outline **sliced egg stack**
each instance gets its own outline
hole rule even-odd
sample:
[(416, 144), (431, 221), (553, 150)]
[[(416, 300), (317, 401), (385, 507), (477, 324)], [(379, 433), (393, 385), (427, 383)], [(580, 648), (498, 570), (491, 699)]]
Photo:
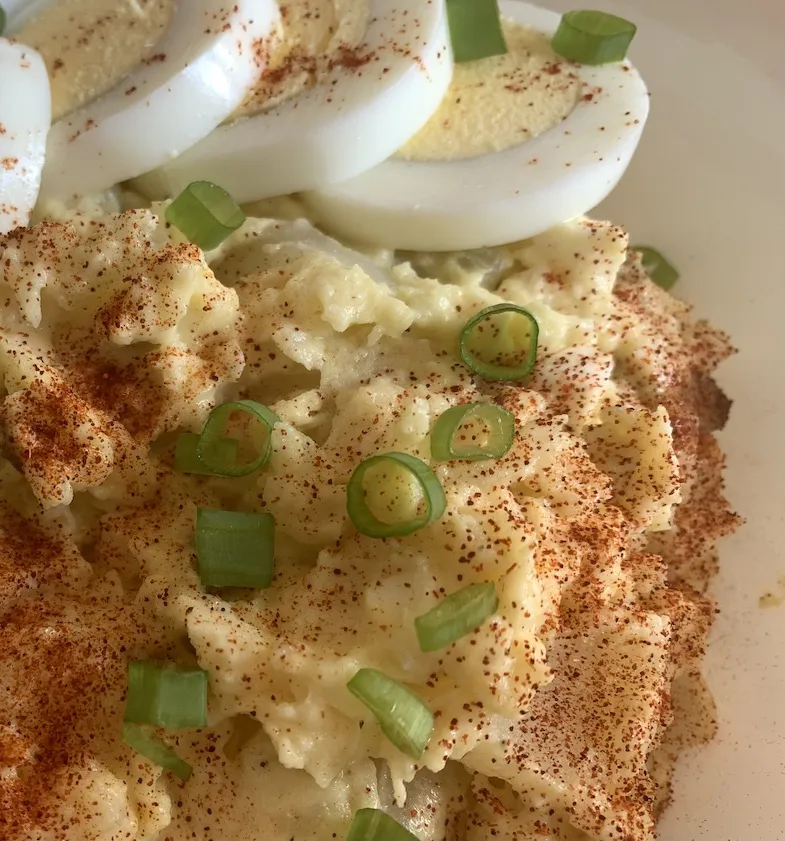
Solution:
[(240, 203), (322, 187), (349, 179), (377, 166), (391, 156), (424, 125), (438, 107), (450, 83), (453, 68), (444, 2), (425, 3), (421, 0), (374, 0), (363, 42), (335, 58), (318, 84), (273, 108), (222, 127), (151, 175), (147, 183), (154, 191), (175, 195), (194, 180), (206, 179), (221, 185)]
[[(295, 67), (296, 50), (276, 64), (292, 24), (292, 9), (301, 14), (307, 0), (176, 0), (172, 15), (154, 51), (117, 83), (50, 125), (50, 86), (39, 54), (13, 39), (31, 17), (56, 4), (80, 0), (18, 0), (6, 4), (8, 40), (0, 39), (0, 67), (6, 80), (0, 93), (0, 160), (19, 159), (19, 166), (0, 168), (0, 234), (27, 220), (37, 197), (67, 201), (133, 179), (136, 188), (155, 198), (173, 198), (194, 181), (210, 181), (224, 188), (240, 203), (298, 192), (326, 228), (359, 241), (395, 248), (430, 251), (466, 249), (520, 240), (590, 210), (613, 189), (632, 158), (648, 113), (648, 93), (638, 73), (626, 59), (591, 66), (557, 59), (540, 72), (560, 76), (563, 108), (534, 136), (521, 129), (520, 141), (457, 153), (438, 139), (425, 154), (407, 152), (439, 120), (447, 127), (446, 103), (457, 104), (449, 4), (466, 0), (370, 0), (359, 41), (338, 45), (327, 61), (312, 57)], [(486, 58), (479, 58), (467, 89), (482, 111), (454, 110), (456, 136), (471, 137), (473, 120), (482, 119), (484, 132), (510, 123), (516, 109), (535, 107), (512, 75), (505, 96), (480, 95)], [(550, 39), (559, 26), (561, 16), (517, 0), (501, 0), (499, 7), (507, 26), (524, 25)], [(261, 84), (290, 71), (310, 80), (293, 94), (254, 112), (244, 108)], [(551, 82), (534, 79), (547, 94)]]

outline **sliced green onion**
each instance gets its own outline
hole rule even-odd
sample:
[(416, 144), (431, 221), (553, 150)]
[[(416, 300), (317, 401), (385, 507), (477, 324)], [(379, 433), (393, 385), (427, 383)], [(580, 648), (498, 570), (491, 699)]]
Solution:
[(437, 651), (451, 644), (480, 626), (498, 608), (498, 599), (493, 581), (470, 585), (450, 595), (426, 613), (415, 619), (414, 624), (420, 647), (423, 652)]
[(673, 265), (657, 250), (648, 246), (640, 245), (630, 246), (630, 250), (640, 253), (643, 269), (652, 281), (665, 290), (670, 289), (681, 276)]
[(2, 35), (5, 29), (6, 21), (6, 14), (4, 8), (0, 5), (0, 35)]
[(250, 513), (198, 508), (196, 517), (195, 542), (200, 580), (204, 586), (266, 588), (270, 586), (274, 572), (274, 517), (268, 513)]
[(124, 720), (129, 723), (146, 724), (170, 728), (186, 728), (207, 726), (207, 673), (200, 669), (182, 669), (172, 664), (138, 660), (128, 662), (128, 687)]
[(182, 780), (187, 782), (192, 774), (192, 766), (180, 758), (175, 751), (159, 738), (138, 725), (126, 722), (123, 726), (122, 735), (125, 742), (135, 751), (157, 765), (172, 772)]
[[(226, 477), (237, 477), (250, 474), (267, 463), (272, 451), (271, 436), (274, 425), (281, 420), (266, 406), (251, 400), (239, 400), (225, 403), (214, 408), (207, 421), (197, 444), (195, 454), (198, 460), (215, 475)], [(238, 412), (247, 414), (256, 420), (264, 433), (264, 440), (259, 449), (259, 455), (249, 463), (237, 464), (236, 458), (226, 459), (222, 458), (226, 429), (231, 415)]]
[(627, 50), (637, 31), (636, 25), (618, 16), (598, 11), (576, 10), (564, 14), (551, 41), (551, 48), (560, 56), (570, 61), (590, 65), (597, 65), (621, 61), (625, 58)]
[[(217, 475), (199, 460), (197, 454), (197, 447), (200, 436), (193, 433), (183, 433), (178, 437), (175, 448), (174, 466), (179, 472), (191, 474)], [(224, 438), (216, 442), (214, 446), (215, 458), (223, 463), (234, 463), (236, 459), (239, 443), (236, 439)]]
[[(441, 517), (446, 509), (446, 500), (443, 488), (434, 472), (420, 459), (405, 453), (392, 452), (367, 458), (354, 469), (347, 486), (347, 513), (358, 531), (370, 537), (397, 537), (409, 535)], [(379, 468), (403, 471), (414, 480), (422, 497), (422, 512), (411, 517), (388, 522), (377, 517), (368, 505), (368, 490), (365, 483), (368, 472)], [(396, 515), (396, 509), (400, 510), (400, 500), (393, 481), (394, 477), (384, 472), (383, 476), (386, 480), (378, 496), (387, 495), (386, 507), (393, 519)]]
[(415, 759), (421, 756), (427, 744), (434, 727), (434, 716), (426, 704), (414, 693), (405, 686), (375, 669), (365, 668), (359, 670), (347, 684), (348, 689), (367, 706), (376, 718), (383, 733), (402, 752)]
[(370, 808), (364, 808), (356, 812), (348, 834), (345, 841), (420, 841), (417, 837), (407, 830), (391, 817), (381, 810)]
[[(470, 319), (461, 331), (459, 339), (460, 355), (465, 365), (474, 373), (487, 380), (498, 381), (511, 381), (524, 379), (533, 369), (536, 359), (539, 330), (538, 324), (534, 316), (522, 307), (511, 303), (502, 303), (484, 309)], [(506, 316), (503, 322), (497, 323), (498, 316)]]
[(165, 211), (166, 221), (178, 228), (190, 242), (195, 244), (204, 251), (209, 251), (215, 248), (234, 231), (242, 225), (246, 218), (245, 214), (228, 193), (220, 187), (208, 181), (195, 181), (188, 185), (171, 203)]
[[(437, 420), (431, 430), (431, 455), (433, 460), (441, 462), (457, 459), (471, 461), (502, 458), (509, 450), (513, 442), (515, 431), (515, 417), (513, 413), (497, 405), (490, 403), (473, 403), (454, 407), (445, 411)], [(483, 435), (483, 440), (477, 440)]]
[(458, 63), (468, 62), (508, 52), (502, 29), (497, 0), (447, 0), (447, 14), (454, 61)]

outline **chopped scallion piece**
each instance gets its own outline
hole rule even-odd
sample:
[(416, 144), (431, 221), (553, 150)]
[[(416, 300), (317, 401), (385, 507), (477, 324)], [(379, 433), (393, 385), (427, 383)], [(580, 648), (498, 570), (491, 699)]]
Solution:
[(172, 772), (182, 780), (187, 782), (192, 774), (192, 766), (177, 756), (174, 750), (157, 737), (138, 725), (126, 722), (123, 726), (123, 740), (135, 751), (157, 765)]
[(246, 216), (228, 193), (220, 187), (208, 181), (197, 181), (189, 184), (167, 208), (165, 214), (166, 221), (178, 228), (188, 239), (204, 251), (209, 251), (217, 247), (223, 240), (244, 223)]
[(367, 706), (376, 718), (383, 733), (397, 748), (410, 757), (417, 759), (421, 756), (427, 744), (434, 727), (434, 716), (426, 704), (414, 693), (405, 686), (375, 669), (364, 668), (359, 670), (347, 685), (348, 689)]
[(551, 48), (560, 56), (570, 61), (590, 65), (597, 65), (621, 61), (625, 58), (627, 50), (636, 33), (637, 27), (632, 23), (620, 17), (599, 11), (583, 10), (575, 10), (564, 14), (551, 41)]
[(420, 841), (417, 837), (407, 830), (391, 817), (381, 810), (370, 808), (363, 808), (356, 812), (348, 834), (345, 841)]
[(630, 246), (630, 250), (640, 253), (643, 269), (652, 281), (665, 290), (670, 289), (680, 277), (679, 273), (673, 265), (657, 250), (648, 246), (640, 245)]
[(468, 62), (508, 52), (502, 29), (497, 0), (447, 0), (446, 7), (454, 61), (458, 63)]
[(466, 460), (471, 461), (502, 458), (509, 450), (513, 442), (515, 431), (515, 417), (512, 412), (492, 403), (473, 403), (454, 407), (445, 411), (436, 421), (431, 431), (431, 456), (434, 461)]
[[(354, 469), (347, 486), (347, 513), (358, 531), (370, 537), (397, 537), (409, 535), (441, 517), (446, 507), (446, 498), (439, 480), (430, 467), (418, 458), (404, 453), (392, 452), (367, 458)], [(399, 480), (407, 480), (411, 478), (422, 497), (418, 509), (410, 516), (399, 516), (402, 504)], [(379, 518), (369, 507), (369, 490), (365, 483), (374, 482), (377, 492), (372, 495), (384, 505), (384, 510), (389, 513), (389, 520)]]
[(124, 720), (129, 723), (146, 724), (170, 728), (189, 728), (207, 726), (207, 673), (200, 669), (182, 669), (172, 664), (138, 660), (128, 662), (128, 687)]
[(498, 606), (498, 599), (493, 581), (470, 585), (450, 595), (426, 613), (414, 620), (415, 628), (421, 650), (425, 652), (436, 651), (449, 645), (469, 633), (480, 625), (495, 612)]
[[(174, 465), (179, 472), (192, 474), (217, 475), (199, 460), (197, 456), (197, 447), (200, 436), (193, 433), (182, 433), (177, 440), (175, 448)], [(235, 463), (239, 444), (236, 439), (224, 438), (216, 442), (214, 449), (216, 459), (225, 464)]]
[(0, 5), (0, 35), (2, 35), (5, 29), (6, 21), (6, 14), (4, 8)]
[[(247, 475), (265, 465), (269, 459), (272, 451), (271, 437), (274, 425), (281, 420), (270, 409), (259, 403), (249, 400), (239, 400), (225, 403), (215, 407), (209, 416), (196, 447), (196, 457), (215, 475), (226, 477), (237, 477)], [(222, 458), (222, 448), (229, 419), (233, 413), (244, 413), (252, 417), (262, 429), (264, 436), (256, 458), (246, 464), (237, 464), (236, 459), (229, 460)]]
[(195, 542), (200, 580), (204, 586), (266, 588), (270, 586), (274, 572), (274, 517), (268, 513), (250, 513), (197, 508)]
[(470, 319), (461, 331), (459, 339), (460, 355), (465, 365), (474, 373), (488, 381), (512, 381), (524, 379), (533, 369), (536, 359), (539, 329), (536, 318), (524, 308), (512, 303), (502, 303), (484, 309)]

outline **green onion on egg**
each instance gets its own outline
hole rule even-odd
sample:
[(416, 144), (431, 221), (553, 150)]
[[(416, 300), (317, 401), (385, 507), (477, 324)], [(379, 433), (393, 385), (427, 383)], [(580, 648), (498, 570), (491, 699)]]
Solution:
[(598, 11), (584, 10), (569, 11), (563, 15), (556, 31), (551, 40), (551, 48), (560, 56), (570, 61), (588, 65), (598, 65), (622, 61), (626, 56), (627, 50), (637, 31), (636, 25), (618, 16)]
[(454, 61), (459, 64), (506, 53), (508, 52), (502, 29), (497, 0), (447, 0), (446, 7)]

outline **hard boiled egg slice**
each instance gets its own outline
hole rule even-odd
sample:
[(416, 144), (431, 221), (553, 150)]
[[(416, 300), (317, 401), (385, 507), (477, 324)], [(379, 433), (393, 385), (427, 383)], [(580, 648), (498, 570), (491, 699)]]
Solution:
[[(115, 85), (54, 123), (49, 136), (41, 192), (42, 198), (62, 199), (97, 192), (163, 164), (206, 136), (237, 107), (261, 75), (269, 39), (278, 35), (279, 15), (276, 0), (100, 0), (58, 0), (46, 3), (34, 3), (36, 15), (62, 17), (62, 27), (48, 25), (42, 16), (29, 21), (30, 14), (19, 6), (24, 19), (10, 19), (18, 40), (41, 38), (40, 50), (47, 61), (55, 88), (63, 75), (72, 74), (78, 85), (80, 79), (91, 77), (94, 83), (97, 69), (112, 73), (116, 63), (127, 63), (128, 53), (141, 47), (127, 18), (138, 14), (140, 28), (146, 16), (170, 7), (170, 18), (152, 52)], [(64, 59), (57, 61), (64, 44), (70, 45)]]
[[(592, 67), (560, 61), (534, 30), (551, 39), (561, 16), (517, 0), (502, 0), (500, 7), (510, 48), (509, 56), (485, 59), (456, 67), (455, 85), (463, 78), (461, 91), (449, 91), (444, 105), (412, 145), (419, 161), (396, 156), (358, 177), (305, 195), (305, 200), (329, 229), (368, 242), (396, 248), (427, 251), (471, 249), (524, 239), (590, 210), (613, 189), (628, 165), (639, 140), (649, 109), (648, 92), (640, 76), (628, 61)], [(539, 37), (539, 60), (531, 59), (531, 50), (513, 51), (517, 37)], [(516, 127), (523, 142), (508, 144)], [(439, 148), (448, 149), (452, 159), (439, 159)], [(493, 76), (484, 80), (484, 66)], [(533, 131), (526, 126), (532, 113)], [(530, 27), (528, 34), (514, 23)]]
[(0, 39), (0, 235), (26, 224), (38, 195), (45, 154), (46, 139), (50, 124), (50, 87), (45, 65), (40, 55), (31, 48), (11, 43), (5, 39)]
[[(444, 0), (371, 0), (369, 18), (364, 38), (355, 48), (339, 51), (316, 85), (253, 116), (245, 117), (216, 130), (209, 137), (140, 182), (141, 188), (153, 196), (176, 195), (193, 180), (206, 179), (221, 185), (240, 203), (317, 187), (353, 177), (385, 160), (424, 125), (441, 101), (452, 77), (452, 63)], [(276, 69), (273, 73), (297, 72), (297, 65)]]

